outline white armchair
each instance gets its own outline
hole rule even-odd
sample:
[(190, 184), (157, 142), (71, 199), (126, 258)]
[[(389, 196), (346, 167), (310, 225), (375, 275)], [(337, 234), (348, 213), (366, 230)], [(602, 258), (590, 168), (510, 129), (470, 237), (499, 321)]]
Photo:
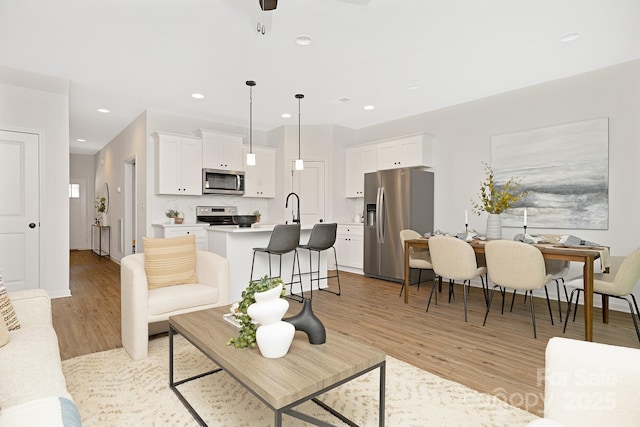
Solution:
[(637, 403), (637, 397), (640, 390), (640, 353), (639, 349), (555, 337), (550, 339), (546, 349), (545, 378), (544, 418), (530, 423), (527, 427), (578, 426), (582, 427), (597, 426), (637, 426), (640, 419), (640, 407)]
[(121, 333), (123, 346), (134, 360), (145, 359), (148, 354), (148, 336), (168, 331), (168, 320), (170, 316), (221, 306), (229, 303), (229, 263), (227, 259), (211, 252), (196, 250), (196, 272), (199, 283), (170, 286), (149, 290), (145, 270), (145, 253), (129, 255), (121, 259)]

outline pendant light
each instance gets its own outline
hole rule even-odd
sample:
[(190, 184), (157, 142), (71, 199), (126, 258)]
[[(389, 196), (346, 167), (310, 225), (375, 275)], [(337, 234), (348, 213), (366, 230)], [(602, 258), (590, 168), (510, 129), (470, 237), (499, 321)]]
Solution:
[(304, 169), (304, 165), (300, 152), (301, 139), (300, 134), (300, 100), (305, 97), (304, 96), (303, 94), (296, 94), (295, 96), (298, 100), (298, 135), (298, 159), (295, 160), (295, 170), (302, 170)]
[(252, 89), (256, 84), (256, 82), (250, 80), (246, 81), (246, 85), (250, 87), (250, 130), (249, 134), (250, 150), (248, 154), (247, 152), (246, 163), (247, 165), (252, 166), (256, 164), (256, 157), (252, 150)]

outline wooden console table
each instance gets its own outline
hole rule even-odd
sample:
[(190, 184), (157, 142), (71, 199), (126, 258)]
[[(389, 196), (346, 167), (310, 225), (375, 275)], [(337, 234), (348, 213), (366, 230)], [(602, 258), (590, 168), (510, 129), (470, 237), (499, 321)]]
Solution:
[[(599, 257), (599, 252), (595, 250), (588, 250), (575, 248), (561, 248), (550, 245), (535, 245), (541, 252), (545, 259), (579, 262), (583, 263), (584, 295), (585, 341), (593, 341), (593, 287), (594, 271), (593, 267), (595, 259)], [(404, 302), (409, 303), (409, 260), (410, 248), (419, 248), (428, 249), (429, 246), (427, 237), (418, 239), (405, 240), (404, 257)], [(470, 243), (476, 253), (484, 254), (485, 250), (484, 246), (485, 242), (478, 241), (474, 241)], [(603, 322), (608, 323), (608, 298), (603, 296), (602, 302), (603, 316)]]

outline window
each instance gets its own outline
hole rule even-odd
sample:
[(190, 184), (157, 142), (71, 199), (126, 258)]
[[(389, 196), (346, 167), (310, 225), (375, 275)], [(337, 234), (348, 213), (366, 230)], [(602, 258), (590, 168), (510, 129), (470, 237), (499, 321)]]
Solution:
[(78, 184), (69, 184), (69, 198), (79, 198), (80, 196), (80, 185)]

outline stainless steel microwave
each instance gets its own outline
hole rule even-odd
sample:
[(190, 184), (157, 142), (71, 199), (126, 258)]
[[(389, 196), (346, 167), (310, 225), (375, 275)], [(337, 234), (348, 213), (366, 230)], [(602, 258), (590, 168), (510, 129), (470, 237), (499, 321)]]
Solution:
[(202, 194), (219, 194), (244, 195), (245, 189), (245, 176), (243, 171), (233, 171), (213, 169), (205, 169), (202, 170), (203, 185), (202, 190)]

